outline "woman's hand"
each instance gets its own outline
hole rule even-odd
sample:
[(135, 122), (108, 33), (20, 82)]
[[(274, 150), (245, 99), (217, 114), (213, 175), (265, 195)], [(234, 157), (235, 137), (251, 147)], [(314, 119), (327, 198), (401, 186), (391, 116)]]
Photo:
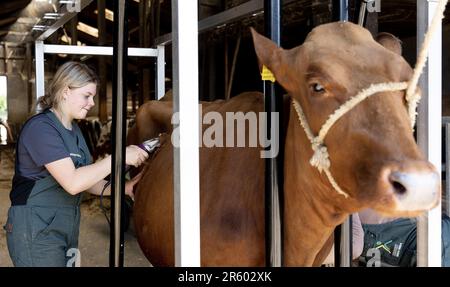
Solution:
[(134, 195), (133, 188), (134, 190), (134, 185), (137, 184), (142, 177), (144, 169), (142, 171), (130, 180), (126, 181), (125, 186), (125, 194), (131, 197), (134, 202)]
[(135, 145), (131, 145), (126, 147), (126, 152), (125, 150), (126, 156), (126, 163), (127, 165), (131, 165), (137, 167), (143, 163), (148, 157), (148, 153), (137, 146)]

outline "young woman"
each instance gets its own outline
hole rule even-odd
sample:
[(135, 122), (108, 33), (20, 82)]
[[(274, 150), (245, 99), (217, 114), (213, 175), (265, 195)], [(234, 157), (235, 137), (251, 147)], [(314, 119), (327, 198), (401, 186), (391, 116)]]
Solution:
[[(102, 179), (111, 173), (111, 157), (109, 156), (95, 163), (91, 163), (91, 156), (81, 132), (74, 120), (85, 118), (88, 112), (93, 106), (97, 88), (97, 78), (94, 72), (86, 65), (76, 62), (67, 62), (58, 69), (48, 88), (48, 94), (39, 99), (38, 104), (42, 111), (28, 120), (22, 128), (17, 145), (15, 172), (10, 195), (11, 203), (6, 226), (8, 250), (14, 266), (65, 266), (73, 253), (67, 254), (71, 248), (77, 248), (79, 230), (81, 193), (85, 191), (98, 195), (106, 182)], [(136, 146), (127, 146), (126, 151), (126, 165), (140, 166), (149, 155)], [(132, 195), (133, 186), (138, 180), (133, 180), (126, 183), (126, 193)], [(104, 195), (110, 194), (109, 188)]]

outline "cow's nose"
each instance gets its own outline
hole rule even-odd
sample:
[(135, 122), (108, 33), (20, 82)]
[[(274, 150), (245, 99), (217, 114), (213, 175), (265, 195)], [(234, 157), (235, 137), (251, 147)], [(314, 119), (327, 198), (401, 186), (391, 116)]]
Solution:
[(402, 167), (391, 167), (386, 170), (385, 177), (385, 182), (389, 189), (396, 199), (398, 210), (406, 211), (427, 210), (435, 206), (439, 199), (440, 195), (440, 179), (438, 174), (434, 168), (428, 163), (414, 162), (410, 164), (402, 164)]

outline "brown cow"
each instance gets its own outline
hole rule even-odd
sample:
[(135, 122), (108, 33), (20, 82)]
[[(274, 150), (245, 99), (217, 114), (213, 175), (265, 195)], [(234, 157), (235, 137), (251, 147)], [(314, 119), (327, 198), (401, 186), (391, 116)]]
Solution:
[[(342, 117), (331, 129), (325, 139), (331, 162), (330, 171), (340, 187), (348, 193), (348, 198), (337, 193), (326, 176), (309, 163), (313, 153), (310, 142), (299, 123), (296, 112), (290, 107), (285, 146), (284, 213), (285, 224), (284, 245), (284, 258), (286, 266), (308, 266), (319, 264), (328, 253), (326, 243), (333, 231), (348, 215), (366, 207), (370, 207), (386, 215), (397, 216), (414, 216), (437, 205), (440, 197), (439, 177), (433, 166), (424, 160), (414, 140), (405, 104), (404, 91), (378, 93), (362, 102)], [(323, 123), (342, 104), (372, 83), (408, 81), (412, 74), (412, 69), (403, 58), (390, 48), (399, 45), (394, 37), (383, 37), (383, 46), (376, 42), (368, 31), (354, 24), (338, 22), (319, 26), (310, 33), (302, 46), (285, 51), (252, 30), (256, 52), (260, 62), (269, 68), (290, 96), (300, 103), (313, 132), (317, 134)], [(264, 233), (264, 160), (260, 158), (260, 148), (211, 148), (201, 147), (200, 152), (201, 266), (263, 266), (265, 262)], [(142, 179), (137, 188), (134, 215), (139, 244), (151, 263), (161, 266), (174, 266), (173, 170), (173, 148), (169, 139), (149, 162)], [(136, 132), (138, 142), (154, 136), (161, 132), (171, 132), (170, 119), (172, 107), (170, 102), (152, 102), (143, 106), (138, 113)], [(263, 108), (263, 96), (259, 93), (245, 93), (228, 101), (203, 105), (203, 112), (217, 111), (225, 118), (226, 112), (260, 112)], [(203, 124), (203, 131), (209, 126)]]

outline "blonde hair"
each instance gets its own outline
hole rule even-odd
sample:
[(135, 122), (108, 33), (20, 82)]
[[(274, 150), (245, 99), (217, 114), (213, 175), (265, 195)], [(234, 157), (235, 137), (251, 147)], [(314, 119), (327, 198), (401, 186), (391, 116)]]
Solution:
[(98, 84), (98, 78), (94, 71), (86, 65), (78, 62), (69, 61), (60, 66), (54, 75), (53, 79), (49, 84), (47, 89), (47, 93), (39, 98), (37, 102), (37, 109), (41, 111), (52, 107), (57, 108), (62, 99), (62, 95), (65, 88), (79, 88), (91, 83)]

